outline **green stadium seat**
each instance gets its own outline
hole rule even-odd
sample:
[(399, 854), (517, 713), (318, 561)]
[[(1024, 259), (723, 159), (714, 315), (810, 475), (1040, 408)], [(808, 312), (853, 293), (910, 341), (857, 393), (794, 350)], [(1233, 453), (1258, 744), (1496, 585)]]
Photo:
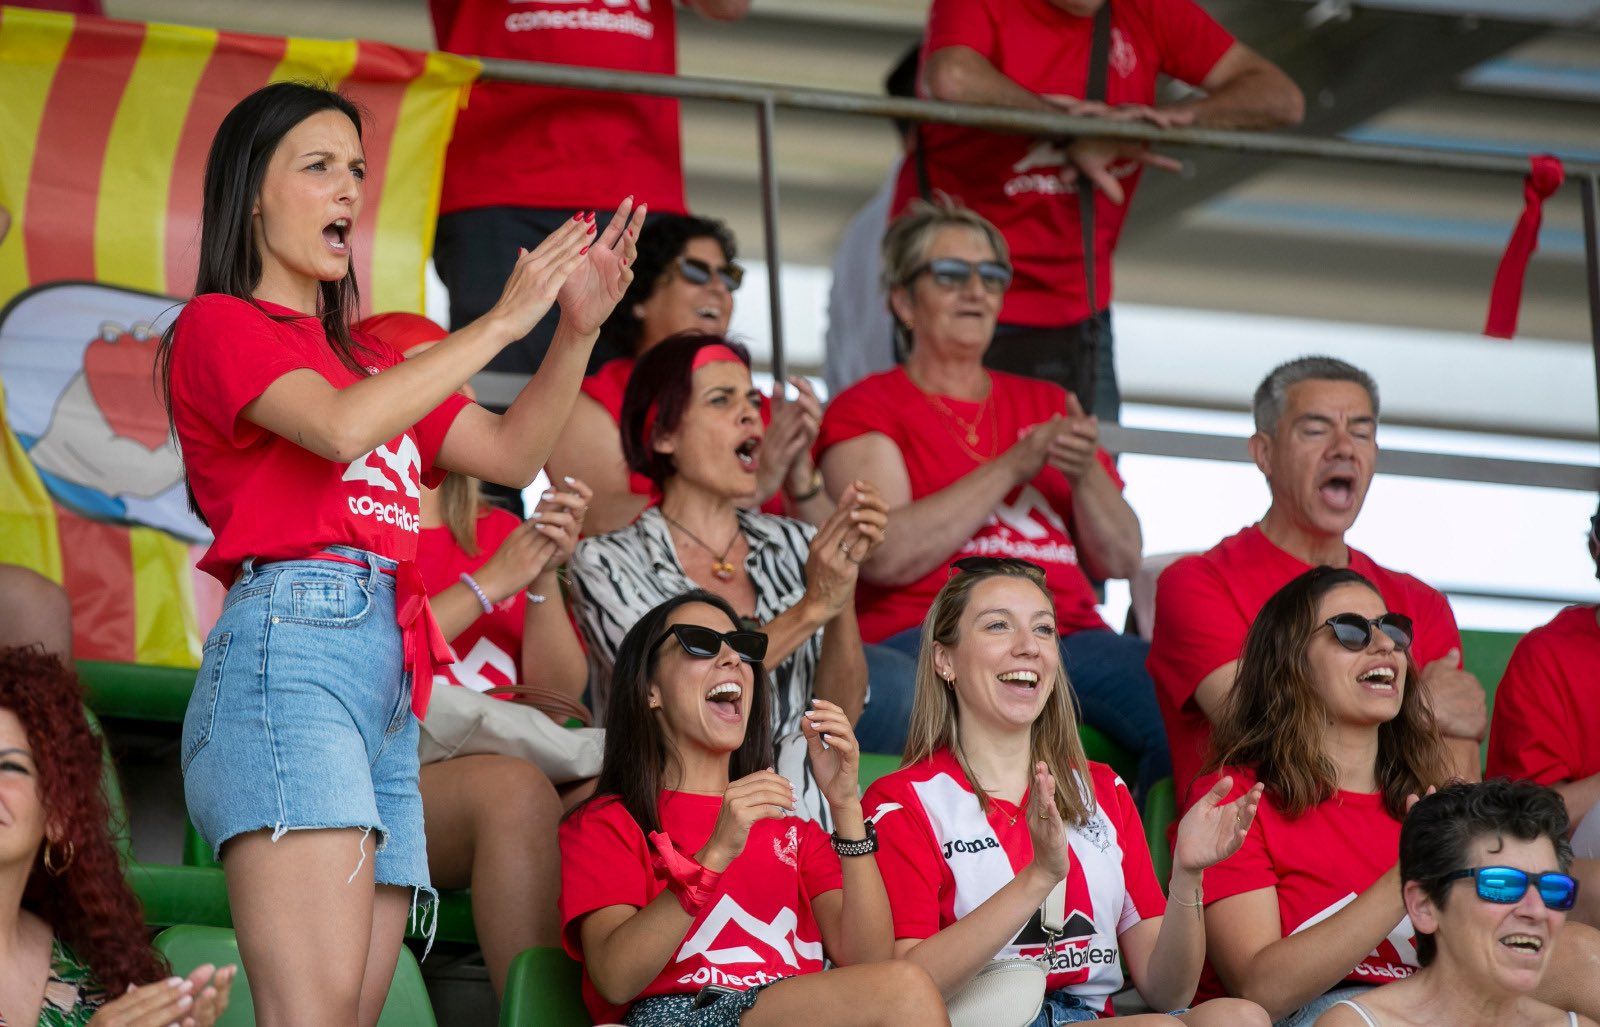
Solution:
[(183, 924), (225, 928), (232, 928), (232, 922), (225, 877), (220, 868), (134, 863), (127, 867), (126, 876), (143, 906), (146, 925), (158, 928)]
[[(169, 928), (156, 937), (154, 946), (167, 958), (175, 973), (185, 975), (200, 965), (211, 963), (219, 966), (240, 963), (237, 940), (232, 929), (184, 925)], [(418, 964), (409, 949), (402, 947), (396, 972), (379, 1023), (380, 1027), (438, 1027)], [(218, 1021), (218, 1027), (253, 1027), (255, 1022), (248, 982), (242, 969), (233, 984), (229, 1008)]]
[(1168, 831), (1177, 816), (1174, 779), (1169, 776), (1156, 781), (1146, 794), (1142, 818), (1152, 862), (1158, 880), (1164, 891), (1170, 878), (1171, 866), (1171, 853), (1168, 843)]
[(1104, 763), (1112, 767), (1131, 789), (1136, 787), (1138, 764), (1132, 754), (1112, 741), (1090, 725), (1079, 723), (1079, 734), (1086, 756), (1089, 760)]
[(858, 775), (860, 787), (863, 792), (879, 778), (900, 768), (901, 760), (898, 755), (893, 755), (863, 752), (860, 756)]
[(76, 662), (78, 675), (87, 693), (88, 703), (99, 715), (140, 720), (181, 723), (194, 685), (195, 669), (87, 660), (81, 660)]
[(581, 965), (569, 958), (561, 948), (531, 948), (519, 954), (510, 966), (501, 1007), (500, 1027), (586, 1027), (591, 1021), (581, 999)]

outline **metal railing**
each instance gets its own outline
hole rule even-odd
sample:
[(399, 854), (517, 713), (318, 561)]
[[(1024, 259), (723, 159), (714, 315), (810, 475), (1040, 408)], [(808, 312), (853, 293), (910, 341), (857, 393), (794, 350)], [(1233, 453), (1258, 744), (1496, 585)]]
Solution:
[[(1258, 132), (1225, 131), (1190, 127), (1163, 129), (1143, 123), (1108, 121), (1062, 114), (688, 76), (673, 76), (482, 58), (484, 79), (527, 84), (733, 103), (751, 106), (756, 114), (764, 242), (770, 303), (772, 371), (781, 381), (787, 370), (783, 331), (777, 215), (779, 198), (773, 147), (777, 108), (951, 124), (1019, 134), (1059, 136), (1103, 136), (1275, 157), (1325, 160), (1432, 171), (1470, 172), (1521, 179), (1530, 170), (1527, 157), (1496, 152), (1404, 146)], [(1419, 476), (1600, 491), (1600, 467), (1426, 453), (1384, 452), (1385, 471)], [(1568, 183), (1576, 183), (1583, 213), (1587, 288), (1597, 397), (1600, 402), (1600, 163), (1563, 159)], [(1222, 436), (1105, 426), (1106, 444), (1112, 451), (1220, 459), (1243, 459), (1237, 440)], [(490, 401), (509, 384), (485, 375)]]

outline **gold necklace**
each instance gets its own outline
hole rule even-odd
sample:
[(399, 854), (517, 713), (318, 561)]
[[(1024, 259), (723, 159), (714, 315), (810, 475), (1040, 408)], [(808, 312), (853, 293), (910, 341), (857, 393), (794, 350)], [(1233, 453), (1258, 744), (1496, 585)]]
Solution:
[[(970, 423), (962, 418), (936, 395), (917, 386), (919, 391), (934, 410), (943, 415), (946, 428), (971, 458), (981, 463), (991, 460), (995, 456), (993, 450), (998, 441), (997, 421), (993, 404), (993, 390), (992, 383), (989, 393), (981, 402), (978, 410)], [(984, 454), (977, 449), (980, 440), (978, 428), (987, 413), (991, 452)]]
[(719, 580), (730, 581), (736, 576), (736, 566), (726, 558), (741, 535), (741, 530), (737, 524), (733, 535), (720, 553), (713, 547), (706, 543), (679, 522), (663, 512), (661, 516), (688, 538), (713, 556), (712, 572)]

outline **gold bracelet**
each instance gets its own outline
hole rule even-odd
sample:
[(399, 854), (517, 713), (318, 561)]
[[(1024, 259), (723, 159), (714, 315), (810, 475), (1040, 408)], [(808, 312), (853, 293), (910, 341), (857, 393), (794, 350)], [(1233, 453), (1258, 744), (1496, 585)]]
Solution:
[(1196, 889), (1197, 900), (1192, 903), (1183, 900), (1175, 895), (1170, 896), (1171, 900), (1183, 906), (1198, 909), (1204, 907), (1203, 894), (1200, 889)]
[(814, 468), (813, 474), (808, 483), (809, 487), (803, 494), (799, 495), (790, 494), (789, 497), (792, 502), (803, 503), (812, 499), (821, 492), (824, 485), (824, 479), (820, 468)]

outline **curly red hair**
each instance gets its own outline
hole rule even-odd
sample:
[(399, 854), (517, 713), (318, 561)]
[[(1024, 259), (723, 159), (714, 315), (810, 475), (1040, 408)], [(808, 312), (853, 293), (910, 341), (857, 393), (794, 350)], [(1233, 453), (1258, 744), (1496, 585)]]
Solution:
[(15, 714), (26, 734), (37, 769), (39, 792), (51, 829), (63, 832), (55, 846), (54, 863), (70, 848), (72, 859), (60, 877), (48, 873), (43, 863), (44, 844), (29, 873), (22, 905), (40, 916), (92, 971), (100, 985), (111, 995), (164, 978), (169, 970), (150, 944), (141, 904), (127, 883), (111, 828), (109, 802), (102, 783), (102, 742), (84, 717), (82, 689), (74, 673), (40, 647), (0, 647), (0, 708)]

